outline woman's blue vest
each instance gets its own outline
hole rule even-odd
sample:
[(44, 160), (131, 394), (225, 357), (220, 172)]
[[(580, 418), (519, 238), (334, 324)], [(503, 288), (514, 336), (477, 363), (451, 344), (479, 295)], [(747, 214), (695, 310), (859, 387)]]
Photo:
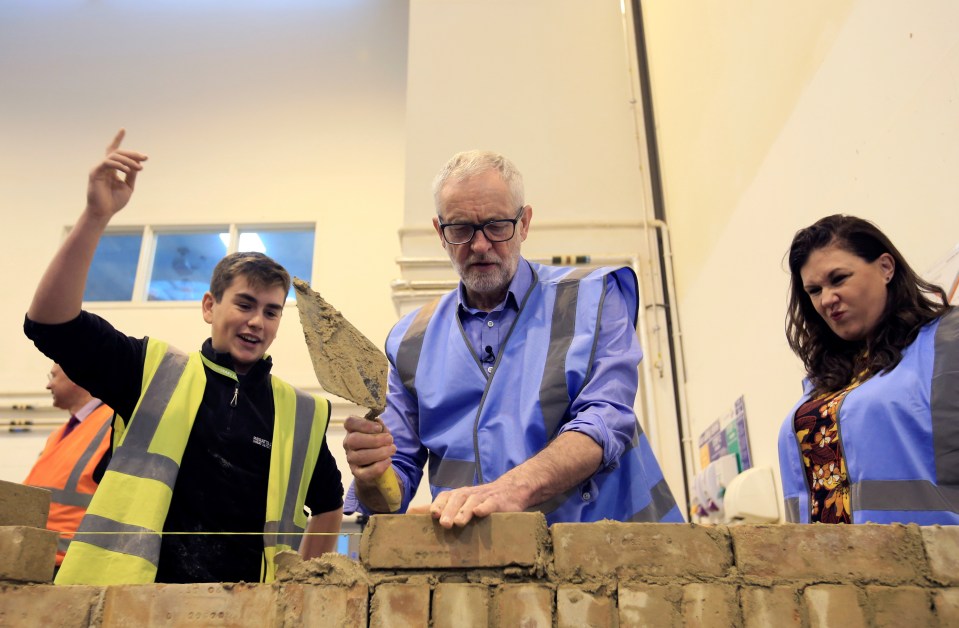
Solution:
[[(853, 523), (959, 524), (959, 309), (953, 307), (948, 313), (923, 328), (913, 343), (904, 350), (901, 362), (889, 373), (874, 376), (847, 394), (839, 410), (839, 433), (845, 455)], [(806, 523), (810, 521), (809, 491), (794, 429), (795, 412), (808, 398), (808, 383), (806, 394), (788, 415), (780, 430), (779, 451), (787, 521)]]
[[(607, 277), (614, 272), (622, 287), (635, 329), (638, 304), (638, 287), (635, 275), (629, 268), (575, 269), (532, 264), (534, 279), (489, 375), (469, 344), (457, 315), (458, 300), (455, 290), (397, 323), (387, 342), (387, 351), (406, 389), (418, 402), (418, 438), (429, 451), (429, 483), (434, 498), (442, 490), (488, 483), (543, 450), (569, 420), (569, 405), (590, 379)], [(637, 422), (635, 437), (617, 462), (601, 470), (588, 481), (536, 508), (546, 513), (548, 523), (594, 521), (606, 518), (623, 521), (683, 521), (647, 439)]]

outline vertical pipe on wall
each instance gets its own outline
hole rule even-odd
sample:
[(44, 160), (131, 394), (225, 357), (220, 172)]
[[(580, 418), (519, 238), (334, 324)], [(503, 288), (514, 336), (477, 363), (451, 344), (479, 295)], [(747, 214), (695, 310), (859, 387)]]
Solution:
[[(692, 474), (692, 445), (685, 394), (685, 366), (681, 357), (682, 349), (679, 327), (678, 314), (673, 306), (673, 278), (670, 271), (672, 260), (667, 258), (667, 250), (671, 252), (665, 215), (663, 190), (646, 46), (641, 0), (631, 0), (632, 31), (636, 58), (636, 69), (645, 142), (641, 142), (640, 150), (645, 149), (649, 190), (654, 220), (660, 228), (655, 229), (656, 249), (659, 264), (660, 282), (663, 293), (661, 302), (665, 310), (666, 335), (670, 359), (672, 383), (677, 428), (680, 439), (680, 458), (683, 476), (683, 488), (687, 503), (691, 503), (690, 479)], [(627, 11), (623, 0), (621, 0), (621, 10), (626, 28)], [(645, 211), (643, 220), (649, 222)], [(629, 36), (626, 40), (628, 49)]]

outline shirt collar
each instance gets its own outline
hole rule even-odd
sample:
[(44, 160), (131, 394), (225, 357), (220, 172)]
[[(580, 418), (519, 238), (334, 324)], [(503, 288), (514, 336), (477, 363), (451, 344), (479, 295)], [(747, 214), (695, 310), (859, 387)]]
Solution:
[[(530, 265), (524, 258), (520, 256), (516, 271), (511, 281), (504, 301), (491, 311), (499, 311), (508, 307), (518, 312), (522, 300), (527, 293), (532, 283), (533, 275)], [(469, 307), (466, 303), (465, 285), (460, 281), (457, 294), (459, 309), (464, 312), (474, 315), (485, 314), (485, 311)]]
[(74, 415), (78, 421), (82, 421), (101, 405), (102, 405), (102, 401), (94, 397), (78, 410)]

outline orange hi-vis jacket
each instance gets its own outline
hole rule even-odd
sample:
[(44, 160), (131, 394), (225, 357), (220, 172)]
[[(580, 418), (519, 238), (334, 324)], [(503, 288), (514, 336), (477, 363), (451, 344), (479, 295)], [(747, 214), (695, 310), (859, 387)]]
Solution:
[(41, 454), (23, 484), (49, 489), (53, 494), (46, 528), (60, 533), (56, 562), (60, 566), (73, 535), (79, 526), (97, 486), (92, 476), (95, 469), (110, 445), (112, 410), (109, 406), (102, 404), (94, 410), (64, 438), (63, 434), (67, 426), (66, 422), (50, 435)]

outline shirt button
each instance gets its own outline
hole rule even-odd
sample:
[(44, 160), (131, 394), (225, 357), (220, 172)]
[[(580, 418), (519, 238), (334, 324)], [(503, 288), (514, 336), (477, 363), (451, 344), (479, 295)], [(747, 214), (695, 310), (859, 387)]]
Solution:
[(585, 501), (589, 501), (591, 498), (591, 494), (588, 492), (584, 492), (582, 495), (582, 499)]
[(487, 368), (487, 373), (490, 374), (492, 373), (494, 367), (490, 366), (488, 367)]
[(487, 326), (491, 328), (492, 327), (494, 326), (494, 322), (492, 320), (488, 320), (490, 321), (487, 321)]

